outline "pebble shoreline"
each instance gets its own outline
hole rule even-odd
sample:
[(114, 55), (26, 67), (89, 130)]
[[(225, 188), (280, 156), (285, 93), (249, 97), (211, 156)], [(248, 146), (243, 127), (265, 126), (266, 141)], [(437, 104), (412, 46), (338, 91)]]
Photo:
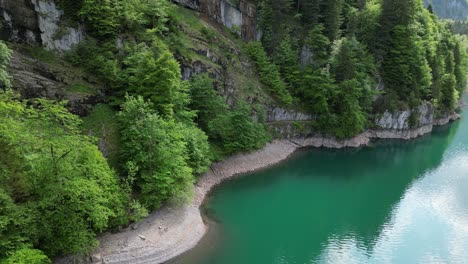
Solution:
[[(81, 263), (130, 264), (163, 263), (195, 247), (205, 234), (208, 228), (203, 221), (199, 208), (211, 190), (217, 185), (228, 179), (273, 165), (286, 159), (298, 149), (308, 147), (338, 148), (367, 146), (372, 139), (402, 139), (409, 140), (431, 132), (434, 126), (430, 125), (410, 130), (402, 131), (380, 130), (370, 130), (362, 133), (350, 139), (338, 140), (334, 138), (318, 136), (286, 140), (275, 140), (259, 150), (250, 153), (235, 155), (223, 161), (213, 164), (208, 172), (198, 180), (195, 186), (194, 198), (192, 203), (181, 208), (175, 208), (165, 207), (149, 215), (146, 219), (134, 224), (118, 233), (107, 232), (99, 238), (100, 246), (93, 255), (84, 262), (72, 261), (66, 258), (55, 263)], [(454, 113), (444, 118), (435, 120), (434, 125), (444, 125), (452, 121), (460, 118), (460, 114)]]

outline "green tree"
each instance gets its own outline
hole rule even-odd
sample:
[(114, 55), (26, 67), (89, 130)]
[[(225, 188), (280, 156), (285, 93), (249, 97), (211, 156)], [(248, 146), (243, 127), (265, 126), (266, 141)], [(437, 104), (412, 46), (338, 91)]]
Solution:
[(301, 7), (302, 15), (302, 22), (304, 26), (305, 24), (306, 29), (315, 27), (319, 22), (321, 17), (321, 15), (320, 8), (322, 0), (300, 0), (299, 3), (302, 8)]
[[(6, 257), (16, 250), (33, 243), (37, 235), (35, 228), (34, 217), (29, 209), (23, 206), (19, 206), (15, 204), (12, 198), (8, 195), (4, 189), (0, 188), (0, 259)], [(7, 160), (3, 157), (1, 160), (0, 168), (2, 172), (2, 183), (4, 183), (7, 176), (6, 173), (10, 174), (14, 172), (9, 171), (6, 164)], [(14, 161), (10, 158), (9, 162)], [(5, 153), (3, 150), (1, 154)]]
[(192, 99), (189, 107), (196, 112), (196, 123), (206, 132), (208, 132), (209, 123), (215, 118), (217, 114), (224, 113), (228, 110), (227, 104), (223, 101), (222, 97), (217, 94), (213, 86), (213, 80), (209, 78), (205, 73), (201, 75), (195, 75), (190, 82), (190, 98)]
[(343, 0), (328, 0), (323, 3), (324, 8), (324, 16), (325, 34), (329, 38), (331, 42), (339, 38), (340, 34), (340, 30), (342, 23)]
[(463, 48), (462, 45), (459, 40), (457, 40), (455, 45), (454, 54), (454, 60), (455, 66), (454, 70), (457, 86), (457, 90), (461, 93), (466, 89), (467, 85), (467, 79), (468, 75), (466, 74), (468, 71), (468, 60), (466, 52)]
[(318, 24), (312, 28), (309, 32), (305, 42), (306, 46), (312, 51), (313, 57), (313, 65), (317, 67), (322, 67), (327, 63), (329, 50), (330, 46), (330, 42), (328, 38), (323, 34), (324, 28), (323, 24)]
[(212, 158), (211, 149), (208, 142), (208, 136), (200, 129), (194, 125), (190, 125), (180, 124), (180, 128), (184, 137), (188, 154), (188, 158), (187, 162), (188, 166), (192, 169), (194, 175), (200, 175), (208, 171), (208, 169), (211, 164)]
[(259, 124), (254, 121), (251, 116), (252, 110), (248, 104), (242, 101), (239, 101), (234, 109), (231, 111), (218, 115), (209, 125), (210, 134), (213, 135), (213, 139), (221, 143), (225, 154), (233, 154), (244, 151), (248, 151), (260, 148), (269, 140), (263, 124)]
[(440, 101), (444, 110), (453, 110), (456, 106), (459, 97), (459, 93), (456, 89), (456, 79), (454, 75), (452, 74), (445, 74), (441, 79), (440, 85), (441, 89), (441, 101)]
[(12, 52), (4, 42), (0, 41), (0, 88), (4, 89), (4, 90), (10, 87), (11, 85), (11, 76), (8, 74), (7, 67), (9, 65), (12, 53)]
[[(118, 179), (90, 138), (80, 135), (78, 127), (79, 119), (64, 108), (64, 103), (60, 104), (43, 99), (37, 99), (27, 102), (20, 102), (10, 93), (0, 93), (0, 152), (0, 172), (2, 185), (15, 203), (22, 204), (15, 213), (18, 222), (11, 226), (7, 233), (13, 243), (22, 242), (36, 246), (51, 256), (70, 253), (87, 252), (97, 245), (96, 234), (117, 223), (115, 222), (124, 212), (124, 200), (127, 199), (120, 190)], [(1, 198), (8, 204), (8, 198)]]
[(183, 108), (187, 101), (188, 97), (186, 91), (181, 82), (180, 66), (166, 45), (160, 39), (155, 39), (150, 47), (143, 43), (132, 47), (130, 55), (124, 61), (125, 68), (124, 73), (125, 79), (128, 80), (128, 90), (133, 94), (142, 96), (146, 99), (152, 100), (159, 114), (163, 116), (173, 116), (178, 109)]
[(136, 31), (142, 28), (147, 28), (152, 29), (152, 31), (160, 34), (165, 32), (168, 30), (167, 26), (168, 18), (168, 11), (171, 7), (169, 1), (164, 1), (158, 0), (154, 1), (142, 0), (120, 0), (120, 4), (119, 9), (121, 10), (123, 19), (123, 25), (130, 31)]
[(248, 52), (251, 57), (254, 61), (257, 67), (259, 74), (260, 79), (270, 92), (274, 96), (280, 101), (284, 104), (288, 105), (292, 102), (292, 98), (287, 90), (284, 82), (281, 77), (279, 70), (275, 64), (271, 62), (260, 43), (256, 42), (251, 42), (248, 46)]
[(90, 34), (92, 36), (102, 40), (114, 39), (118, 31), (119, 25), (119, 17), (118, 10), (116, 4), (118, 2), (111, 0), (83, 0), (83, 5), (81, 9), (80, 15), (85, 21), (87, 30)]
[(48, 264), (52, 263), (50, 259), (42, 252), (42, 251), (34, 249), (24, 248), (16, 251), (4, 261), (0, 261), (1, 264)]
[(338, 85), (339, 90), (335, 99), (334, 98), (335, 113), (329, 125), (329, 131), (339, 138), (347, 138), (364, 131), (367, 125), (368, 115), (366, 109), (361, 106), (363, 101), (370, 101), (368, 100), (362, 100), (363, 95), (362, 93), (362, 89), (359, 82), (355, 79), (351, 79), (345, 81)]
[(298, 51), (293, 46), (291, 38), (289, 36), (282, 40), (276, 50), (274, 59), (275, 63), (279, 66), (279, 70), (284, 79), (290, 88), (291, 91), (297, 83), (299, 76)]
[(399, 25), (394, 27), (391, 33), (391, 40), (389, 44), (389, 49), (386, 54), (382, 64), (383, 76), (384, 82), (386, 86), (386, 90), (394, 91), (400, 101), (409, 103), (413, 108), (418, 102), (423, 95), (427, 94), (431, 83), (430, 68), (424, 54), (422, 47), (418, 41), (416, 36), (405, 26)]
[(179, 126), (173, 119), (163, 119), (158, 113), (153, 110), (153, 104), (145, 101), (140, 95), (139, 97), (127, 97), (125, 102), (122, 106), (122, 110), (119, 114), (119, 118), (122, 126), (122, 157), (127, 166), (128, 171), (131, 167), (135, 174), (135, 181), (140, 193), (141, 200), (148, 208), (153, 209), (160, 207), (162, 204), (172, 198), (183, 201), (188, 199), (193, 181), (192, 170), (187, 163), (190, 159), (188, 154), (187, 147), (184, 136)]

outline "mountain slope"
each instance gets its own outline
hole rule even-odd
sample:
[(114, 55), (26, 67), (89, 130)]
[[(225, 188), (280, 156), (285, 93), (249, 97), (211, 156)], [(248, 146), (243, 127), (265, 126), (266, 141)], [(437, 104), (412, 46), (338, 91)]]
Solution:
[(425, 5), (432, 5), (433, 9), (438, 16), (442, 18), (448, 19), (459, 20), (468, 20), (468, 0), (425, 0)]

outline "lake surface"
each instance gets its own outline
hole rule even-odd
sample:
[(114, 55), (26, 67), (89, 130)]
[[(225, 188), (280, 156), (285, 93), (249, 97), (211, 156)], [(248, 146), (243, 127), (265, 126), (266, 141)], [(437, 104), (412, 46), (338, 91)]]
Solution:
[(411, 141), (377, 141), (370, 147), (358, 149), (335, 150), (315, 149), (300, 152), (282, 164), (223, 184), (215, 190), (205, 205), (206, 214), (214, 222), (208, 234), (198, 247), (172, 262), (186, 264), (190, 263), (199, 264), (356, 263), (468, 263), (468, 117), (465, 112), (465, 118), (450, 125), (438, 128), (430, 135)]

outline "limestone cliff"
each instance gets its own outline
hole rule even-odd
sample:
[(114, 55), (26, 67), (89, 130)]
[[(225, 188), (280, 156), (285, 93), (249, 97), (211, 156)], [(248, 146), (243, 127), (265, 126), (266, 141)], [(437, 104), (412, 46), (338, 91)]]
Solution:
[(0, 38), (8, 41), (16, 42), (40, 45), (50, 50), (69, 50), (74, 45), (84, 39), (84, 34), (83, 27), (79, 24), (74, 27), (66, 25), (62, 22), (63, 11), (59, 9), (54, 1), (38, 0), (0, 0), (0, 20), (1, 24), (0, 33)]
[[(192, 16), (196, 16), (209, 34), (195, 31), (190, 23), (181, 26), (188, 44), (184, 52), (176, 55), (181, 65), (182, 78), (186, 80), (197, 74), (207, 73), (216, 81), (215, 86), (219, 94), (223, 96), (228, 104), (233, 104), (239, 97), (252, 104), (259, 105), (263, 108), (265, 120), (274, 136), (278, 138), (291, 138), (316, 134), (313, 128), (315, 117), (296, 110), (279, 107), (263, 89), (252, 63), (237, 42), (219, 26), (222, 25), (238, 33), (244, 41), (256, 39), (256, 6), (247, 0), (234, 1), (230, 0), (172, 0), (178, 5), (197, 11), (186, 14)], [(38, 45), (50, 50), (64, 51), (70, 49), (85, 38), (83, 26), (77, 23), (73, 26), (64, 22), (63, 12), (53, 0), (0, 0), (0, 38), (12, 42)], [(102, 101), (104, 97), (99, 90), (94, 88), (99, 86), (91, 77), (78, 74), (76, 70), (70, 70), (62, 63), (57, 64), (44, 62), (40, 59), (15, 52), (11, 69), (14, 78), (14, 84), (24, 97), (35, 97), (44, 96), (49, 98), (69, 101), (72, 111), (81, 115), (85, 115), (93, 103)], [(433, 124), (438, 124), (440, 119), (436, 119), (433, 107), (428, 103), (423, 103), (418, 109), (394, 112), (386, 111), (375, 118), (375, 131), (391, 131), (394, 135), (400, 135), (407, 131), (419, 128), (431, 130)], [(303, 46), (300, 57), (303, 65), (312, 63), (310, 50)], [(92, 92), (70, 91), (70, 87), (82, 86), (83, 82), (88, 87), (93, 87)], [(189, 12), (183, 8), (179, 7), (181, 12)], [(454, 118), (454, 114), (449, 113), (445, 115)]]
[(233, 1), (225, 0), (172, 0), (181, 5), (205, 14), (215, 21), (229, 28), (238, 32), (244, 40), (254, 40), (256, 37), (256, 5), (245, 0), (240, 0), (237, 5)]

